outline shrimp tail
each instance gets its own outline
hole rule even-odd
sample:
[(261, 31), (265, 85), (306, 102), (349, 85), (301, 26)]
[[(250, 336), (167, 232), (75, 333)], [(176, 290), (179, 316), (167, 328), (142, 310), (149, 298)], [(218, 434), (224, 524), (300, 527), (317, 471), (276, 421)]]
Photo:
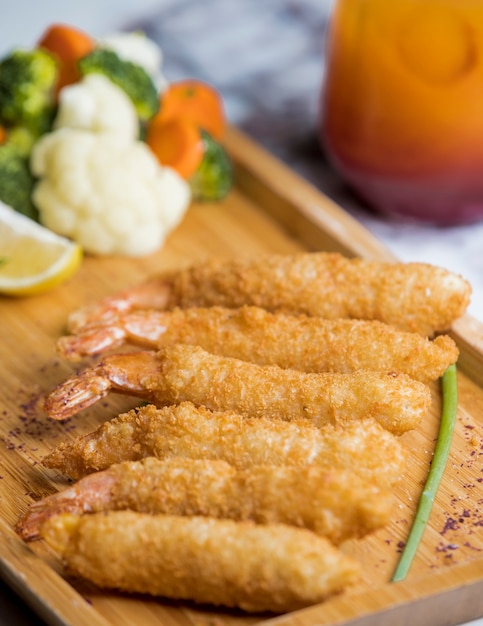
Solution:
[(97, 373), (96, 369), (87, 370), (78, 376), (69, 378), (63, 383), (57, 386), (44, 401), (44, 409), (45, 413), (54, 419), (62, 421), (83, 410), (94, 404), (101, 399), (108, 395), (112, 387), (111, 381), (107, 378)]
[(16, 525), (16, 532), (26, 541), (32, 541), (40, 538), (40, 528), (47, 519), (65, 513), (79, 515), (105, 509), (105, 504), (110, 501), (112, 489), (116, 478), (109, 470), (95, 473), (84, 477), (74, 485), (62, 491), (50, 495), (30, 505), (27, 511), (18, 521)]
[(48, 503), (49, 497), (42, 500), (31, 505), (26, 514), (19, 519), (16, 525), (15, 530), (24, 541), (31, 541), (39, 539), (39, 529), (44, 522), (51, 517), (63, 513), (69, 513), (76, 514), (81, 512), (76, 506), (72, 506), (72, 502), (69, 498), (65, 498), (61, 503), (56, 503), (58, 506), (52, 507)]
[(90, 323), (73, 334), (60, 337), (57, 343), (57, 350), (60, 355), (71, 361), (76, 361), (88, 356), (95, 356), (128, 343), (147, 349), (156, 349), (161, 338), (168, 328), (175, 328), (186, 332), (189, 322), (186, 318), (186, 311), (158, 311), (150, 309), (117, 315), (109, 319)]
[(56, 420), (63, 420), (87, 408), (106, 396), (112, 391), (132, 395), (138, 395), (148, 400), (156, 398), (156, 390), (162, 398), (163, 390), (162, 378), (159, 372), (159, 360), (154, 352), (145, 351), (134, 353), (116, 354), (107, 357), (91, 368), (87, 368), (81, 372), (69, 378), (51, 391), (45, 399), (43, 408), (47, 415)]
[(158, 277), (132, 288), (127, 289), (118, 294), (106, 298), (99, 302), (88, 305), (70, 314), (67, 325), (70, 332), (74, 333), (93, 322), (109, 319), (123, 313), (127, 313), (135, 309), (153, 308), (163, 310), (168, 304), (171, 292), (171, 285), (169, 279), (162, 277)]
[(124, 329), (116, 326), (101, 325), (97, 325), (90, 326), (80, 334), (60, 337), (57, 343), (57, 351), (63, 357), (73, 362), (81, 360), (82, 357), (98, 355), (105, 351), (119, 347), (125, 342), (126, 336)]

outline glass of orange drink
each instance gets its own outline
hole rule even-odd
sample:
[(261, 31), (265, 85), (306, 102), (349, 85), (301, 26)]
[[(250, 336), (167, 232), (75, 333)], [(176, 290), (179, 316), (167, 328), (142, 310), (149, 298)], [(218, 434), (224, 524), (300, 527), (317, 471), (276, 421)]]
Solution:
[(335, 169), (369, 205), (383, 213), (407, 217), (443, 225), (461, 224), (483, 219), (483, 2), (479, 0), (335, 0), (327, 40), (327, 62), (320, 104), (320, 134), (324, 148)]

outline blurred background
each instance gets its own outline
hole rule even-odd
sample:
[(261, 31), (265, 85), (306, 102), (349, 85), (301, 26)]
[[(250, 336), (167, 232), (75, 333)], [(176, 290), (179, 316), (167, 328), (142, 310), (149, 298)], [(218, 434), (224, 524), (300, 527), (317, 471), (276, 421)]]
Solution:
[(475, 292), (469, 313), (483, 320), (483, 223), (447, 228), (429, 226), (386, 218), (372, 211), (356, 198), (327, 164), (316, 137), (316, 122), (320, 90), (324, 72), (324, 38), (332, 0), (202, 0), (85, 0), (81, 3), (50, 0), (34, 3), (30, 0), (18, 0), (5, 6), (0, 24), (0, 53), (6, 53), (12, 46), (31, 46), (51, 22), (62, 21), (83, 29), (95, 36), (103, 36), (118, 31), (143, 30), (160, 45), (164, 56), (164, 71), (168, 80), (190, 77), (206, 80), (222, 92), (230, 122), (238, 126), (343, 207), (364, 225), (403, 261), (424, 261), (444, 266), (462, 274), (472, 283)]

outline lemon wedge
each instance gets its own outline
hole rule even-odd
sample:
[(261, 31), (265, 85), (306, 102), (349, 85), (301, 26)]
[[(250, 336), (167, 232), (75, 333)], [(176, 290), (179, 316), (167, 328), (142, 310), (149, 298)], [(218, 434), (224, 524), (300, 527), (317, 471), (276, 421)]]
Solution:
[(79, 267), (82, 259), (82, 250), (78, 244), (58, 235), (0, 202), (0, 293), (15, 296), (32, 295), (41, 293), (55, 287), (73, 275)]

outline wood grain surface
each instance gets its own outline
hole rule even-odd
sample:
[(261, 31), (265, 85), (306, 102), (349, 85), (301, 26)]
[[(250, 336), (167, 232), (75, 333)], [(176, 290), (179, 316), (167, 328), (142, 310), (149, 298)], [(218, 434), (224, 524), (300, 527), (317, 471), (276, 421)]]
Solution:
[(55, 625), (90, 626), (155, 626), (243, 626), (251, 624), (307, 626), (337, 624), (365, 625), (402, 624), (433, 626), (451, 625), (483, 615), (483, 389), (483, 325), (467, 316), (456, 323), (452, 332), (462, 351), (458, 368), (459, 403), (458, 418), (451, 455), (423, 542), (407, 580), (393, 585), (389, 581), (410, 526), (419, 495), (430, 464), (440, 417), (440, 391), (437, 382), (432, 387), (432, 410), (419, 429), (402, 436), (412, 452), (405, 473), (395, 492), (392, 524), (364, 540), (346, 542), (343, 548), (364, 563), (364, 579), (359, 585), (321, 605), (283, 616), (253, 616), (143, 597), (104, 592), (66, 576), (58, 559), (42, 542), (24, 545), (12, 528), (30, 503), (65, 486), (64, 478), (42, 467), (41, 458), (57, 444), (92, 430), (109, 417), (136, 404), (136, 399), (113, 397), (62, 424), (48, 420), (39, 408), (44, 393), (79, 367), (63, 361), (55, 354), (55, 340), (64, 332), (67, 314), (73, 309), (145, 279), (150, 275), (211, 256), (251, 255), (268, 251), (288, 253), (300, 250), (330, 250), (377, 259), (393, 259), (392, 255), (357, 223), (325, 197), (233, 128), (225, 141), (236, 166), (237, 186), (223, 203), (194, 205), (161, 252), (142, 259), (110, 258), (87, 258), (78, 274), (62, 287), (45, 295), (22, 299), (0, 298), (2, 367), (0, 392), (0, 574), (47, 623)]

